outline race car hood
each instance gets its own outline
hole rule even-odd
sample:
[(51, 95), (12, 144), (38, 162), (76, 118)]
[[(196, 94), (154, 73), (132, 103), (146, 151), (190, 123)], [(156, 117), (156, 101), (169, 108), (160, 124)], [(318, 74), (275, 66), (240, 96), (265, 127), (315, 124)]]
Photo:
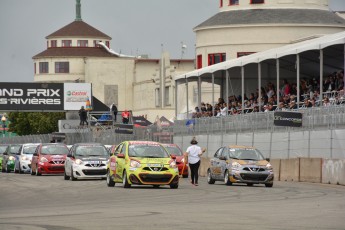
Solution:
[(137, 158), (130, 158), (137, 161), (141, 163), (142, 164), (169, 164), (169, 162), (173, 159), (169, 158), (139, 158), (135, 157)]
[(41, 157), (45, 157), (48, 161), (59, 161), (64, 160), (66, 159), (66, 155), (48, 155), (42, 154)]
[(105, 161), (109, 158), (105, 156), (77, 156), (76, 159), (79, 159), (83, 161)]
[(249, 165), (262, 166), (266, 166), (269, 162), (265, 160), (255, 161), (257, 160), (240, 160), (232, 159), (231, 162), (237, 162), (242, 165)]

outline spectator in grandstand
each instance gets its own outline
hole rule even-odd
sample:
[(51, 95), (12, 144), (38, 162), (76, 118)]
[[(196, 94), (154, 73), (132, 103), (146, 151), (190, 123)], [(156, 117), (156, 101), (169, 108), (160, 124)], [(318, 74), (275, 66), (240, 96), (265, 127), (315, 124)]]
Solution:
[(281, 89), (281, 94), (284, 96), (291, 94), (291, 87), (287, 80), (288, 79), (283, 79), (283, 85)]
[(325, 106), (326, 107), (331, 105), (330, 101), (328, 97), (325, 97), (323, 101), (323, 106)]
[(293, 99), (289, 104), (289, 109), (292, 110), (298, 109), (298, 107), (295, 101)]
[(279, 102), (279, 103), (276, 109), (274, 110), (277, 111), (285, 111), (286, 109), (286, 108), (283, 102)]

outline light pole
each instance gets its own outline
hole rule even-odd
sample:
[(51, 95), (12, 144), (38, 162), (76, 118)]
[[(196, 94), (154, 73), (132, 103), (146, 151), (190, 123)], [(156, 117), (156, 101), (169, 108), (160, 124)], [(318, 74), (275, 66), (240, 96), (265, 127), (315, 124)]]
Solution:
[(6, 120), (7, 120), (5, 116), (3, 115), (1, 119), (2, 123), (3, 137), (5, 137), (5, 134), (6, 130), (5, 132), (6, 124)]

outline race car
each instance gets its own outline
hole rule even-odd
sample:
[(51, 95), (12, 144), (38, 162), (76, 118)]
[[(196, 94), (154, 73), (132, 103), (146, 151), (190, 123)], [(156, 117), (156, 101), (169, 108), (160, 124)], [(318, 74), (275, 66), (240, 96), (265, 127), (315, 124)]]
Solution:
[(178, 167), (179, 173), (180, 176), (181, 174), (183, 178), (188, 178), (188, 165), (186, 161), (185, 163), (185, 157), (184, 159), (183, 153), (180, 147), (176, 144), (162, 144), (168, 151), (171, 155), (175, 155), (176, 157), (176, 163)]
[(64, 167), (65, 167), (64, 179), (67, 180), (72, 179), (70, 180), (74, 181), (80, 178), (99, 178), (106, 179), (106, 164), (109, 157), (109, 153), (105, 146), (99, 143), (77, 143), (72, 146), (70, 152), (67, 156)]
[(8, 144), (1, 144), (0, 147), (0, 167), (2, 171), (2, 172), (6, 172), (6, 168), (5, 167), (1, 167), (3, 166), (2, 161), (3, 163), (3, 154), (6, 153), (8, 154), (9, 150), (9, 146), (11, 145)]
[(168, 185), (173, 189), (178, 188), (179, 182), (179, 174), (175, 159), (176, 157), (170, 155), (164, 147), (160, 143), (147, 141), (126, 141), (119, 144), (116, 149), (114, 154), (111, 156), (107, 165), (107, 185), (111, 187), (115, 186), (115, 183), (121, 183), (124, 188), (128, 188), (132, 185), (150, 185), (157, 187), (164, 185)]
[(13, 171), (14, 171), (15, 158), (18, 153), (19, 155), (19, 153), (21, 146), (20, 144), (10, 144), (8, 149), (7, 152), (4, 152), (2, 158), (2, 172), (5, 172), (9, 173)]
[(253, 186), (255, 184), (263, 184), (267, 187), (273, 187), (274, 175), (272, 166), (269, 162), (268, 158), (265, 159), (261, 152), (257, 149), (251, 146), (244, 146), (230, 145), (218, 149), (210, 161), (210, 167), (207, 171), (207, 180), (209, 184), (213, 184), (217, 181), (223, 181), (227, 185), (231, 185), (234, 183), (244, 183), (249, 186)]
[(23, 144), (18, 155), (15, 156), (15, 161), (14, 172), (22, 174), (23, 173), (29, 173), (31, 170), (31, 163), (33, 155), (34, 154), (39, 143), (25, 143), (27, 144)]

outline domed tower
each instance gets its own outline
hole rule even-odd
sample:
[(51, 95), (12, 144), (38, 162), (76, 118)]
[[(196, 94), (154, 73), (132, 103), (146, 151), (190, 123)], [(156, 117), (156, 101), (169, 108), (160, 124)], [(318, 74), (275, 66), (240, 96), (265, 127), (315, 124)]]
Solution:
[(200, 68), (253, 53), (297, 42), (314, 38), (322, 35), (336, 33), (344, 30), (345, 26), (345, 19), (330, 11), (328, 5), (328, 0), (218, 0), (219, 8), (220, 12), (213, 16), (194, 28), (196, 35), (196, 67)]

